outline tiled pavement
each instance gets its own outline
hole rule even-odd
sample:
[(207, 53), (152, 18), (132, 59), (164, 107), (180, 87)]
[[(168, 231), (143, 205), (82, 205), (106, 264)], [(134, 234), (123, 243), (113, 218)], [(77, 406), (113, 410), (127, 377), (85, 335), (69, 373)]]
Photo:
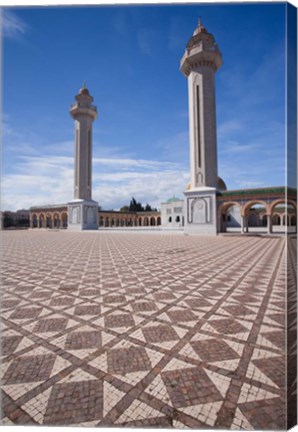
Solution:
[(172, 234), (120, 233), (76, 233), (38, 230), (40, 231), (3, 232), (2, 327), (2, 424), (25, 424), (101, 426), (144, 426), (185, 428), (280, 429), (285, 427), (285, 295), (284, 286), (286, 271), (284, 238), (232, 237), (205, 238)]

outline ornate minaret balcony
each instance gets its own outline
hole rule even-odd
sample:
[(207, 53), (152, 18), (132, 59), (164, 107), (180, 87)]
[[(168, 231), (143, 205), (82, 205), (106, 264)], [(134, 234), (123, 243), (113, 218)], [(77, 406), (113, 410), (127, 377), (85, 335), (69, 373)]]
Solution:
[(199, 66), (208, 66), (212, 68), (216, 71), (219, 69), (222, 64), (222, 57), (218, 47), (212, 34), (208, 33), (205, 27), (202, 24), (200, 19), (198, 25), (198, 26), (195, 30), (192, 37), (190, 39), (187, 44), (185, 52), (181, 60), (180, 65), (180, 70), (187, 78), (191, 71)]
[(94, 121), (97, 117), (97, 107), (91, 103), (95, 100), (93, 98), (90, 94), (88, 89), (86, 88), (86, 84), (84, 83), (78, 94), (75, 96), (76, 102), (70, 105), (70, 114), (75, 120), (78, 116), (85, 115), (90, 116)]

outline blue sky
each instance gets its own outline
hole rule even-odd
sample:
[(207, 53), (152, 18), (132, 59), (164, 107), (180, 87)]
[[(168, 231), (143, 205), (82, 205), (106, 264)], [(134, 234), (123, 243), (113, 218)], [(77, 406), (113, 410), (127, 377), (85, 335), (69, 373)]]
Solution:
[(234, 189), (285, 184), (285, 123), (285, 4), (266, 4), (117, 6), (4, 8), (3, 17), (3, 140), (2, 209), (28, 208), (32, 205), (63, 203), (73, 199), (73, 121), (69, 114), (69, 107), (85, 79), (100, 113), (93, 130), (93, 198), (105, 209), (118, 209), (134, 196), (138, 201), (159, 207), (161, 202), (174, 195), (181, 197), (189, 180), (189, 151), (187, 81), (178, 69), (186, 44), (197, 24), (198, 17), (202, 16), (203, 23), (214, 36), (223, 55), (223, 64), (216, 76), (217, 128), (219, 174), (225, 181), (229, 189)]

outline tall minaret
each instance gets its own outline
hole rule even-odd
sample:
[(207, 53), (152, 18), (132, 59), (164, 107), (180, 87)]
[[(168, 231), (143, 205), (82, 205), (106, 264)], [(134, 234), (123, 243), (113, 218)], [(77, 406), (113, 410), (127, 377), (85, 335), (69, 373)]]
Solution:
[(75, 96), (76, 102), (70, 106), (70, 113), (75, 121), (75, 158), (74, 181), (74, 200), (68, 204), (69, 221), (68, 224), (69, 228), (78, 229), (95, 229), (98, 225), (97, 221), (98, 217), (98, 204), (92, 200), (92, 123), (97, 117), (97, 108), (93, 104), (93, 98), (90, 94), (84, 83), (78, 94)]
[(180, 64), (180, 70), (188, 79), (189, 119), (190, 153), (190, 186), (185, 194), (187, 198), (186, 207), (187, 214), (186, 223), (186, 230), (196, 231), (209, 234), (216, 234), (216, 208), (217, 164), (216, 121), (215, 86), (215, 74), (222, 63), (222, 57), (214, 38), (206, 29), (199, 20), (198, 25), (188, 43)]
[(93, 98), (90, 94), (84, 83), (78, 94), (75, 96), (76, 102), (71, 105), (70, 112), (71, 116), (75, 119), (75, 164), (74, 187), (74, 199), (92, 199), (92, 123), (97, 117), (97, 108), (92, 104)]
[(189, 117), (190, 153), (191, 189), (203, 186), (217, 187), (217, 154), (216, 131), (215, 79), (215, 73), (222, 63), (222, 57), (217, 45), (212, 34), (208, 33), (199, 19), (198, 27), (195, 30), (186, 47), (186, 50), (181, 61), (180, 70), (188, 79)]

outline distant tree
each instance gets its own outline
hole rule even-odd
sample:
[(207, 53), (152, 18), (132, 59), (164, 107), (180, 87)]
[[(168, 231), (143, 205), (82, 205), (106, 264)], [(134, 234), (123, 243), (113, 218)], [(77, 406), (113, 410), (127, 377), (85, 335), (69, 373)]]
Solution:
[(151, 206), (151, 205), (147, 203), (145, 207), (144, 211), (157, 211), (157, 209), (152, 207)]
[(144, 209), (141, 203), (137, 202), (135, 198), (133, 196), (130, 202), (129, 209), (129, 211), (135, 212), (136, 211), (144, 211)]
[(120, 208), (120, 212), (129, 212), (130, 210), (129, 211), (129, 206), (125, 205), (127, 206), (124, 206)]
[(126, 205), (121, 208), (120, 211), (123, 212), (142, 212), (153, 211), (157, 211), (156, 208), (152, 208), (150, 204), (147, 203), (145, 207), (139, 202), (138, 203), (134, 197), (132, 197), (130, 202), (129, 206)]

